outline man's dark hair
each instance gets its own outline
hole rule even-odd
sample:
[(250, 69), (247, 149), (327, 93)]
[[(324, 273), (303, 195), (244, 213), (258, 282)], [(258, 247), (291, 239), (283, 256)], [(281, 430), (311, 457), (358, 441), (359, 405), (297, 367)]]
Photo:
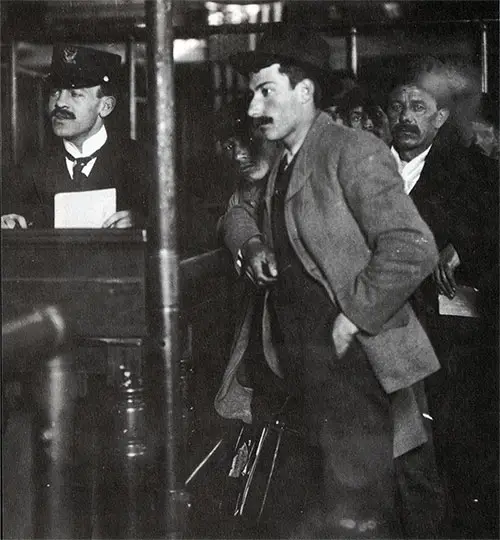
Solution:
[[(444, 85), (448, 76), (446, 64), (440, 58), (430, 55), (420, 57), (408, 57), (400, 63), (394, 75), (391, 86), (391, 92), (399, 86), (415, 84), (419, 87), (419, 81), (422, 76), (432, 74), (441, 77)], [(448, 91), (440, 91), (432, 94), (436, 101), (438, 108), (451, 108), (453, 101), (453, 93), (449, 87)]]
[(307, 69), (292, 63), (280, 62), (279, 72), (288, 76), (292, 88), (294, 88), (298, 83), (307, 78), (313, 82), (314, 86), (314, 103), (319, 109), (321, 106), (323, 93), (321, 85), (317, 77), (310, 73)]

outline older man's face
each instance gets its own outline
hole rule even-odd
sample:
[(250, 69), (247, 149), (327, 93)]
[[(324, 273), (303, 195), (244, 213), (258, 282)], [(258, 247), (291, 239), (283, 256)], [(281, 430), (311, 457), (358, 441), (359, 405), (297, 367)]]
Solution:
[(402, 85), (393, 90), (390, 95), (387, 113), (394, 146), (399, 153), (406, 153), (409, 160), (417, 156), (431, 145), (439, 129), (447, 119), (449, 112), (445, 109), (439, 109), (433, 96), (424, 90), (414, 85)]

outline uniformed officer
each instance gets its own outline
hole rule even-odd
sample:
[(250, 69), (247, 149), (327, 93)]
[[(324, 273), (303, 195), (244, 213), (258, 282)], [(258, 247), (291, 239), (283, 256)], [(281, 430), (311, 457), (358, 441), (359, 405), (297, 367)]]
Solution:
[[(117, 99), (116, 84), (121, 62), (119, 55), (100, 50), (70, 45), (56, 45), (53, 50), (51, 69), (46, 82), (49, 86), (48, 113), (56, 143), (36, 154), (22, 159), (19, 167), (4, 180), (2, 208), (2, 228), (53, 227), (107, 227), (124, 228), (143, 225), (147, 203), (147, 180), (145, 152), (137, 143), (106, 129), (106, 121), (115, 108)], [(91, 201), (95, 211), (95, 202), (106, 196), (102, 211), (86, 223), (84, 215), (64, 206), (72, 197), (55, 199), (58, 194), (73, 194), (82, 192), (88, 194), (86, 199), (72, 198), (84, 207), (85, 200)], [(61, 219), (60, 215), (66, 216), (70, 212), (70, 218)]]

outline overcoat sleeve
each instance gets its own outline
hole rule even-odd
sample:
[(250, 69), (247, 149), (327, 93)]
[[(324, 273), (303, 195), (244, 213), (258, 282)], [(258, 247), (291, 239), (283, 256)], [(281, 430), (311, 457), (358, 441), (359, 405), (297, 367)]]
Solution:
[(348, 286), (336, 293), (342, 310), (359, 328), (372, 335), (379, 333), (384, 325), (404, 304), (417, 287), (432, 271), (438, 261), (438, 253), (432, 233), (419, 214), (413, 202), (404, 192), (402, 180), (398, 173), (393, 159), (385, 144), (360, 135), (356, 144), (345, 144), (340, 154), (337, 174), (347, 203), (365, 238), (371, 253), (368, 263)]
[(257, 185), (247, 193), (244, 193), (239, 190), (232, 196), (228, 206), (228, 209), (222, 218), (219, 225), (223, 242), (232, 254), (235, 260), (239, 250), (247, 240), (256, 235), (261, 235), (261, 231), (259, 227), (259, 215), (264, 189), (265, 191), (265, 181), (261, 181), (257, 187)]

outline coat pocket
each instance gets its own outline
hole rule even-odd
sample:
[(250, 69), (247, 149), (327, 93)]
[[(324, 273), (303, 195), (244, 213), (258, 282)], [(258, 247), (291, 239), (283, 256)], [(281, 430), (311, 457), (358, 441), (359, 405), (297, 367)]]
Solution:
[(410, 318), (410, 314), (413, 310), (409, 304), (404, 304), (402, 308), (395, 313), (390, 319), (383, 324), (379, 333), (392, 329), (397, 328), (404, 327), (408, 325)]
[(357, 338), (361, 344), (380, 383), (387, 394), (412, 385), (428, 376), (439, 369), (439, 362), (427, 335), (408, 305), (408, 321), (406, 325), (394, 326), (373, 336), (362, 333), (357, 333)]

